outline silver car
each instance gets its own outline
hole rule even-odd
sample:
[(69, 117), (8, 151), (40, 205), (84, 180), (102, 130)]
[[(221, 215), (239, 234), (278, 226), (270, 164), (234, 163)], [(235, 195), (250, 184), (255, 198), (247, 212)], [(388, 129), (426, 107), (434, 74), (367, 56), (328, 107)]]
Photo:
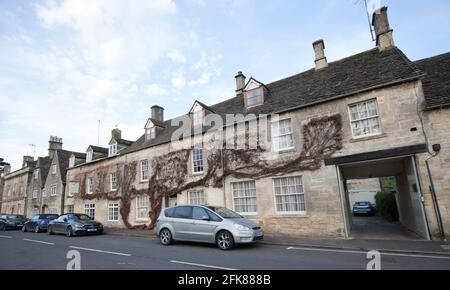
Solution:
[(209, 243), (215, 243), (221, 250), (230, 250), (237, 244), (252, 243), (263, 239), (263, 231), (257, 224), (245, 218), (233, 211), (224, 207), (205, 206), (197, 205), (185, 205), (164, 209), (157, 220), (156, 233), (159, 237), (160, 241), (163, 245), (169, 245), (174, 241), (191, 241)]

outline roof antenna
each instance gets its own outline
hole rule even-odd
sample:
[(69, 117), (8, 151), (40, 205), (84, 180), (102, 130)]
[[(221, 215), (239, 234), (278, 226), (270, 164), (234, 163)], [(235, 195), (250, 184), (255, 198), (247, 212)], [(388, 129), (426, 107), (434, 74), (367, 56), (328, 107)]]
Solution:
[(36, 149), (36, 145), (34, 144), (29, 144), (29, 146), (33, 147), (33, 161), (35, 159)]
[(98, 120), (98, 139), (97, 146), (100, 146), (100, 140), (99, 142), (100, 136), (100, 128), (101, 120)]
[[(372, 27), (370, 16), (368, 8), (368, 5), (367, 0), (364, 0), (366, 13), (367, 13), (367, 16), (369, 27), (372, 40), (373, 41), (375, 41), (374, 32), (373, 28)], [(369, 0), (372, 2), (375, 0)], [(377, 2), (379, 2), (378, 0)], [(374, 2), (373, 4), (375, 4)]]

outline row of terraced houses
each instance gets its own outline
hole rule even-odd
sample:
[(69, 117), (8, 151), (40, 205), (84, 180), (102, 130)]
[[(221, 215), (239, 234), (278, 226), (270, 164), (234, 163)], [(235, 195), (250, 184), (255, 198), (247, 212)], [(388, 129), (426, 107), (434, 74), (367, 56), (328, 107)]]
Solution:
[[(240, 71), (236, 77), (236, 96), (220, 103), (208, 106), (197, 100), (186, 114), (192, 119), (192, 127), (202, 123), (208, 113), (223, 116), (227, 114), (277, 114), (281, 117), (269, 127), (269, 135), (276, 144), (271, 150), (277, 151), (281, 158), (288, 158), (301, 150), (303, 142), (302, 126), (310, 120), (322, 116), (339, 115), (342, 121), (342, 148), (323, 160), (319, 169), (297, 171), (254, 179), (246, 178), (226, 177), (221, 188), (201, 186), (165, 197), (163, 207), (184, 204), (206, 204), (226, 206), (261, 224), (266, 232), (318, 236), (350, 237), (352, 227), (352, 217), (347, 184), (348, 180), (395, 176), (397, 189), (395, 193), (401, 225), (425, 239), (437, 238), (450, 233), (450, 53), (412, 62), (394, 43), (393, 32), (388, 21), (387, 8), (382, 8), (373, 15), (372, 23), (376, 36), (376, 47), (334, 62), (327, 62), (324, 41), (313, 42), (315, 68), (265, 85), (254, 78), (247, 79)], [(142, 136), (137, 140), (123, 140), (119, 129), (113, 129), (108, 149), (91, 145), (83, 153), (67, 151), (62, 148), (62, 138), (50, 137), (48, 156), (36, 158), (24, 156), (22, 168), (11, 172), (5, 168), (2, 187), (3, 195), (1, 212), (30, 215), (41, 213), (54, 213), (79, 212), (88, 214), (110, 227), (126, 227), (121, 218), (121, 202), (102, 198), (86, 199), (79, 196), (93, 194), (100, 184), (98, 170), (107, 168), (108, 172), (103, 181), (113, 193), (123, 172), (115, 170), (117, 164), (135, 162), (137, 175), (132, 187), (138, 190), (148, 187), (154, 159), (171, 152), (171, 135), (178, 127), (164, 117), (164, 109), (154, 105), (144, 127)], [(146, 195), (138, 195), (133, 198), (129, 212), (129, 223), (134, 226), (149, 225), (150, 198)], [(192, 148), (187, 174), (190, 181), (199, 180), (207, 171), (208, 148)]]

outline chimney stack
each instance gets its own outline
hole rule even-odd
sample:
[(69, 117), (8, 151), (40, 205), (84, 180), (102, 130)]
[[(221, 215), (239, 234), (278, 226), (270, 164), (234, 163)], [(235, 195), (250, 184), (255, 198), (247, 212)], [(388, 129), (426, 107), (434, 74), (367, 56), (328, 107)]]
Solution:
[(22, 167), (27, 167), (29, 162), (33, 162), (34, 161), (34, 157), (30, 156), (23, 156), (23, 162)]
[(5, 166), (4, 164), (3, 170), (3, 174), (5, 175), (10, 173), (11, 172), (11, 168), (10, 164), (6, 164)]
[(395, 46), (393, 38), (393, 31), (390, 27), (387, 12), (388, 7), (383, 7), (373, 12), (372, 24), (374, 28), (376, 36), (376, 44), (380, 51), (392, 48)]
[(161, 107), (157, 105), (155, 105), (151, 107), (151, 118), (158, 121), (163, 122), (164, 122), (164, 108)]
[(63, 142), (62, 138), (60, 138), (56, 136), (50, 136), (48, 152), (48, 156), (49, 156), (52, 160), (56, 151), (57, 150), (61, 150), (62, 148)]
[(238, 96), (243, 94), (243, 90), (245, 86), (246, 76), (241, 72), (243, 71), (239, 71), (235, 77), (236, 79), (236, 95)]
[(325, 55), (324, 49), (325, 49), (324, 41), (321, 39), (319, 40), (318, 40), (313, 43), (313, 47), (315, 54), (315, 71), (328, 67), (328, 64), (327, 59)]
[(112, 138), (116, 139), (114, 140), (122, 139), (121, 136), (121, 130), (120, 130), (117, 128), (116, 128), (112, 130), (111, 133)]

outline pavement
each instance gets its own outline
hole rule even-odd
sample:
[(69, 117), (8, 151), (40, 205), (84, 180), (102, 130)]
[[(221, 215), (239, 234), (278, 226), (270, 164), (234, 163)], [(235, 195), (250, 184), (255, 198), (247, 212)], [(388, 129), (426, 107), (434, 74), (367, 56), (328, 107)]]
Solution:
[[(433, 255), (450, 255), (450, 242), (446, 241), (428, 241), (418, 238), (413, 234), (411, 239), (402, 238), (398, 239), (394, 238), (389, 239), (376, 237), (374, 238), (348, 238), (350, 239), (339, 238), (329, 239), (321, 237), (304, 237), (280, 235), (274, 235), (266, 234), (263, 241), (260, 243), (269, 245), (292, 246), (344, 250), (367, 251), (375, 250), (392, 253), (420, 254)], [(144, 238), (155, 237), (154, 231), (148, 230), (109, 229), (105, 229), (108, 235), (139, 237)]]
[[(311, 270), (316, 269), (323, 270), (365, 270), (374, 260), (373, 256), (368, 254), (366, 250), (351, 250), (340, 248), (326, 248), (325, 242), (320, 242), (321, 248), (299, 244), (305, 240), (272, 240), (268, 236), (265, 243), (260, 243), (240, 246), (230, 251), (222, 251), (214, 245), (206, 244), (178, 242), (169, 246), (163, 246), (151, 231), (108, 231), (105, 235), (93, 236), (80, 236), (69, 238), (63, 235), (48, 235), (44, 233), (24, 233), (20, 231), (6, 231), (0, 233), (0, 269), (61, 270), (79, 265), (82, 270), (208, 270)], [(379, 265), (382, 270), (450, 270), (450, 255), (436, 254), (430, 255), (424, 254), (380, 252)]]

